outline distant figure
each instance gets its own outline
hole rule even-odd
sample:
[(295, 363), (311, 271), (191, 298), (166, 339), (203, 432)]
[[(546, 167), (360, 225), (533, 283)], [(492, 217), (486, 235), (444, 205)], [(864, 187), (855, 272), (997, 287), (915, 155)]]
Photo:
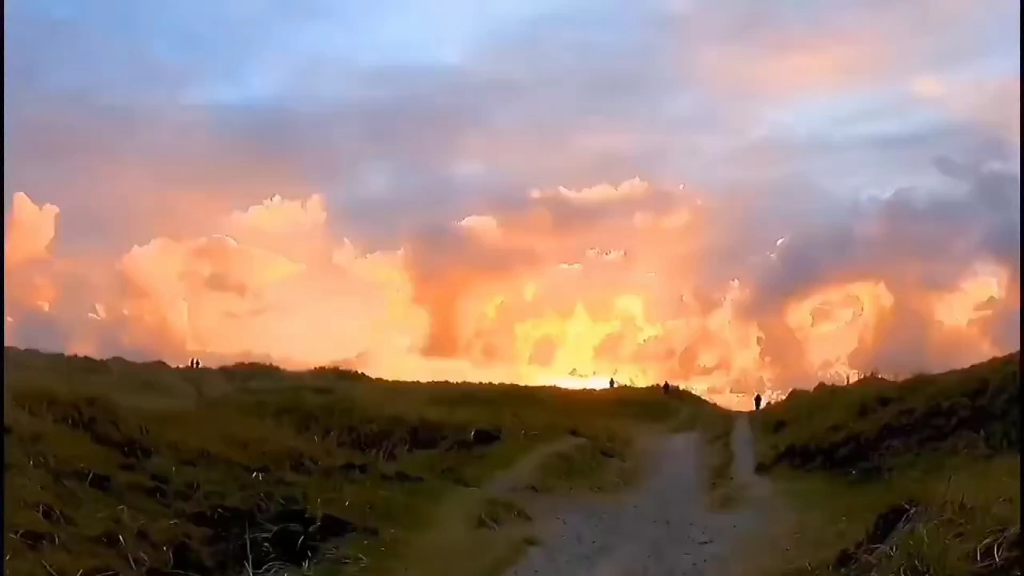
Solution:
[(755, 411), (760, 410), (761, 406), (762, 398), (760, 394), (759, 393), (755, 395), (754, 399), (755, 407)]
[(197, 358), (191, 358), (189, 362), (189, 367), (195, 369), (197, 369), (201, 367), (201, 363), (199, 359)]
[(665, 395), (668, 395), (670, 391), (670, 386), (669, 384), (666, 380), (662, 386), (662, 390)]
[(615, 383), (614, 378), (610, 378), (609, 383), (609, 389), (614, 389), (615, 387)]

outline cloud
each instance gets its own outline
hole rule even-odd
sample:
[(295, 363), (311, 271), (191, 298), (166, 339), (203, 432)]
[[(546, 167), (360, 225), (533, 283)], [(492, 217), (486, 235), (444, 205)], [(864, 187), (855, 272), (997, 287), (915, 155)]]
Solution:
[(612, 203), (636, 197), (641, 197), (649, 192), (649, 184), (637, 178), (621, 183), (618, 187), (604, 184), (582, 189), (578, 191), (560, 187), (555, 192), (548, 192), (541, 190), (535, 190), (530, 194), (534, 198), (560, 196), (575, 204), (589, 204)]
[[(828, 347), (820, 336), (799, 338), (799, 326), (809, 329), (809, 308), (822, 296), (818, 286), (840, 285), (842, 288), (832, 296), (847, 299), (827, 306), (833, 313), (840, 310), (851, 316), (847, 322), (868, 322), (876, 327), (863, 333), (872, 336), (873, 341), (834, 348), (862, 371), (874, 369), (910, 372), (924, 366), (946, 368), (991, 354), (997, 350), (992, 344), (994, 325), (1006, 321), (1001, 314), (1016, 314), (1014, 293), (1019, 293), (1020, 256), (1019, 257), (1020, 219), (1018, 213), (1020, 200), (1019, 174), (959, 164), (947, 158), (936, 159), (936, 167), (954, 178), (940, 191), (898, 190), (888, 198), (849, 211), (849, 220), (826, 228), (810, 229), (805, 234), (794, 233), (780, 249), (776, 260), (759, 282), (758, 300), (752, 308), (754, 315), (771, 314), (784, 302), (802, 301), (804, 319), (789, 326), (798, 332), (798, 337), (806, 346)], [(993, 301), (1001, 304), (983, 312), (980, 310)], [(949, 334), (957, 333), (959, 340), (953, 347)], [(857, 284), (869, 280), (878, 284)]]
[[(1012, 17), (1020, 9), (1009, 3), (992, 3), (984, 11), (959, 0), (927, 0), (913, 4), (870, 1), (846, 6), (829, 0), (796, 7), (729, 0), (715, 3), (696, 2), (681, 21), (685, 31), (681, 41), (687, 49), (683, 60), (693, 63), (703, 79), (730, 93), (747, 92), (753, 99), (778, 100), (811, 100), (824, 95), (874, 90), (926, 69), (955, 67), (971, 57), (970, 44), (979, 41), (975, 34), (1001, 17)], [(920, 32), (907, 34), (913, 28)]]
[(5, 265), (14, 268), (35, 260), (48, 258), (49, 254), (47, 250), (55, 235), (56, 219), (60, 209), (50, 203), (39, 207), (24, 193), (19, 192), (14, 195), (11, 216), (5, 227), (4, 249)]
[(730, 0), (623, 6), (613, 2), (494, 5), (470, 25), (461, 3), (443, 5), (462, 24), (443, 45), (400, 10), (317, 2), (291, 9), (264, 2), (210, 6), (191, 1), (142, 12), (128, 6), (86, 12), (48, 2), (13, 2), (5, 111), (5, 280), (6, 342), (90, 353), (179, 360), (198, 353), (211, 362), (257, 357), (296, 366), (340, 362), (396, 377), (487, 379), (602, 386), (611, 375), (640, 382), (673, 378), (709, 395), (746, 390), (779, 390), (872, 369), (903, 371), (943, 367), (1019, 346), (1019, 70), (1018, 4), (1000, 1), (981, 11), (956, 0), (929, 0), (922, 4), (824, 2), (798, 8)]
[[(740, 219), (693, 194), (636, 181), (598, 185), (611, 191), (640, 185), (646, 193), (616, 196), (613, 205), (578, 204), (579, 192), (564, 188), (533, 195), (522, 208), (466, 219), (412, 238), (400, 250), (367, 252), (328, 232), (323, 197), (292, 200), (276, 197), (221, 219), (224, 232), (185, 240), (157, 239), (128, 251), (102, 273), (117, 290), (94, 293), (95, 303), (77, 310), (78, 322), (51, 321), (82, 349), (176, 359), (198, 354), (223, 361), (258, 357), (296, 367), (339, 363), (394, 377), (492, 379), (580, 386), (598, 385), (610, 376), (640, 384), (668, 379), (715, 398), (740, 390), (783, 390), (825, 379), (839, 379), (876, 369), (903, 372), (981, 358), (1007, 349), (1005, 321), (1019, 312), (1019, 255), (980, 231), (1018, 223), (1004, 208), (1020, 185), (1013, 177), (997, 178), (983, 168), (945, 199), (932, 196), (914, 204), (907, 191), (865, 208), (843, 228), (793, 231), (792, 237), (750, 250), (759, 264), (742, 277), (721, 284), (703, 272), (716, 266), (716, 236), (735, 229), (706, 226)], [(659, 227), (640, 217), (662, 206), (687, 215)]]
[(946, 81), (933, 76), (923, 76), (912, 80), (911, 91), (925, 102), (948, 112), (961, 121), (991, 130), (1019, 149), (1020, 145), (1020, 77), (951, 79)]

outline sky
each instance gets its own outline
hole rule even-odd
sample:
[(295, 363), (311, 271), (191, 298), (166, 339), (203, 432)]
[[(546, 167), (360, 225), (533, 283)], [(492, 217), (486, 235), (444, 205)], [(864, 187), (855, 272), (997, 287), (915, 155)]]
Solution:
[(1012, 0), (648, 0), (395, 1), (375, 4), (352, 0), (175, 2), (6, 0), (4, 93), (5, 345), (183, 364), (196, 355), (210, 365), (253, 359), (294, 367), (341, 365), (385, 377), (601, 387), (611, 378), (639, 386), (668, 380), (724, 404), (875, 372), (896, 376), (957, 367), (1020, 348), (1020, 5)]

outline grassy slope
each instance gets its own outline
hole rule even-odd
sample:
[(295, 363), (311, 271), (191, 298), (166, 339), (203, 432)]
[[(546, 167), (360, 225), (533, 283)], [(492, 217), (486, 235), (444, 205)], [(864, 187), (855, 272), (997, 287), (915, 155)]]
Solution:
[(759, 469), (770, 472), (795, 513), (773, 538), (763, 537), (758, 548), (771, 547), (777, 562), (760, 573), (929, 574), (937, 575), (1020, 574), (1020, 395), (1019, 352), (960, 370), (934, 375), (922, 375), (897, 383), (871, 378), (846, 387), (820, 386), (811, 392), (800, 392), (760, 412), (753, 421), (759, 444)]
[[(385, 382), (337, 369), (292, 373), (259, 364), (196, 370), (175, 369), (160, 363), (137, 364), (117, 359), (103, 361), (5, 348), (5, 573), (93, 576), (107, 572), (161, 574), (173, 570), (195, 574), (313, 572), (375, 574), (394, 572), (417, 561), (411, 554), (426, 527), (437, 525), (438, 506), (445, 504), (453, 522), (480, 536), (475, 549), (488, 551), (485, 561), (448, 564), (448, 574), (472, 573), (513, 553), (529, 539), (520, 528), (511, 548), (508, 538), (497, 538), (499, 524), (520, 527), (529, 520), (514, 513), (514, 505), (472, 496), (487, 479), (538, 447), (571, 434), (585, 440), (572, 455), (545, 466), (539, 482), (548, 490), (573, 485), (605, 490), (623, 482), (634, 465), (632, 432), (648, 426), (693, 427), (717, 411), (695, 396), (680, 392), (668, 400), (651, 388), (586, 391), (466, 384)], [(474, 428), (501, 432), (500, 441), (484, 445), (470, 440)]]
[(709, 498), (709, 504), (712, 510), (725, 510), (735, 507), (740, 501), (741, 494), (733, 479), (734, 455), (731, 444), (731, 440), (733, 421), (731, 417), (716, 417), (703, 423), (701, 429), (704, 440), (705, 460), (707, 468), (705, 472), (706, 486), (706, 492)]

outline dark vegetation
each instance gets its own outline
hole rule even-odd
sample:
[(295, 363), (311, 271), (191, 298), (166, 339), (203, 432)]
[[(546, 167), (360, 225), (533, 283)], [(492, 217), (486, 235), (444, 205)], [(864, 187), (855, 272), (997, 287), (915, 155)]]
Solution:
[(701, 427), (705, 445), (705, 461), (707, 468), (705, 475), (706, 487), (710, 507), (715, 510), (724, 510), (736, 505), (739, 501), (740, 492), (734, 482), (733, 471), (735, 455), (731, 445), (732, 425), (732, 418), (717, 418)]
[[(359, 373), (329, 368), (297, 373), (257, 364), (195, 369), (57, 355), (8, 348), (4, 350), (5, 531), (5, 574), (96, 576), (103, 574), (190, 574), (383, 573), (396, 566), (409, 542), (427, 525), (436, 504), (451, 493), (476, 487), (535, 447), (569, 434), (585, 438), (601, 453), (628, 459), (629, 431), (644, 423), (676, 426), (709, 406), (697, 397), (680, 393), (667, 402), (657, 390), (621, 388), (597, 391), (442, 383), (400, 383), (374, 380)], [(486, 528), (528, 520), (512, 504), (492, 502), (477, 518)]]
[[(793, 501), (804, 517), (797, 519), (797, 533), (817, 532), (818, 541), (794, 545), (795, 555), (804, 554), (801, 568), (791, 567), (788, 573), (1001, 575), (1020, 574), (1020, 359), (1019, 352), (959, 370), (933, 375), (921, 375), (895, 383), (872, 376), (847, 386), (820, 385), (812, 391), (796, 392), (760, 412), (754, 420), (759, 441), (759, 471), (775, 473), (792, 491)], [(806, 562), (807, 554), (820, 556), (813, 562)]]

